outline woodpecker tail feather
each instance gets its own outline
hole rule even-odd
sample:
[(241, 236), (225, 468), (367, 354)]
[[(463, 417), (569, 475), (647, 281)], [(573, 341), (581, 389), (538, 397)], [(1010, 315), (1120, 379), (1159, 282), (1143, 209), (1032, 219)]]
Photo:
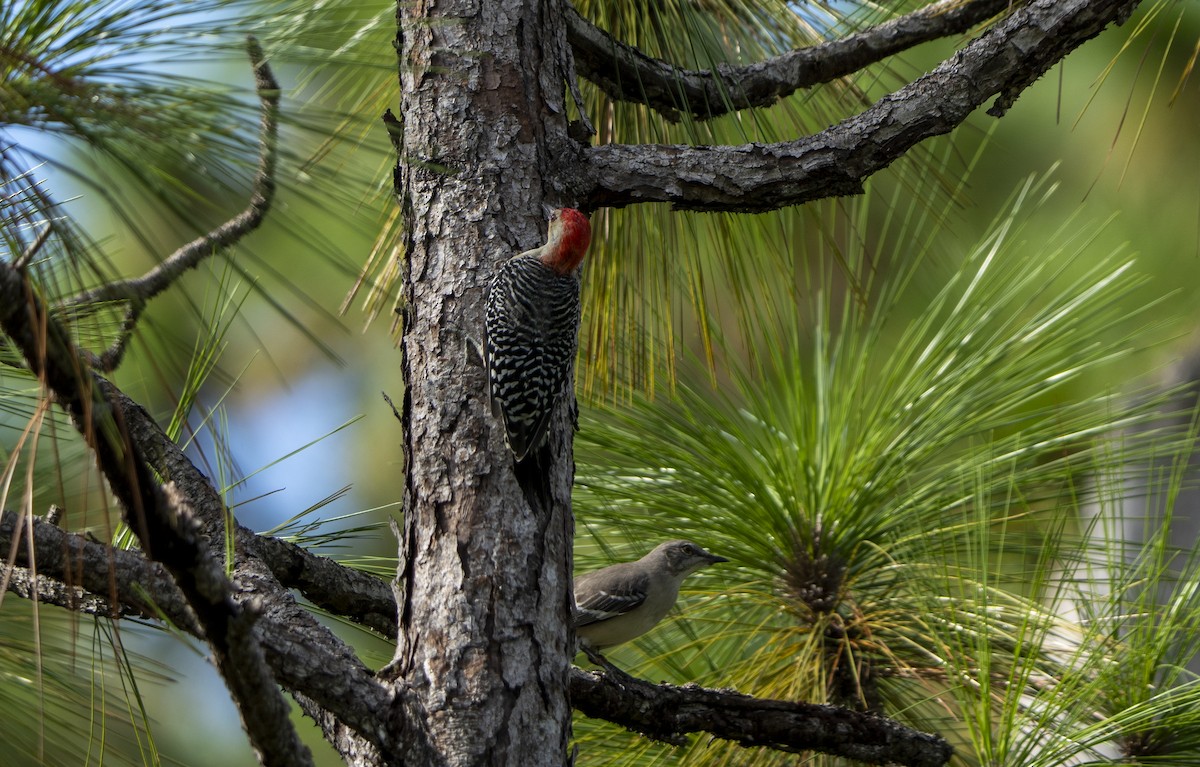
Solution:
[(528, 504), (540, 516), (549, 515), (552, 505), (550, 481), (551, 452), (547, 441), (528, 454), (518, 458), (514, 447), (514, 475)]

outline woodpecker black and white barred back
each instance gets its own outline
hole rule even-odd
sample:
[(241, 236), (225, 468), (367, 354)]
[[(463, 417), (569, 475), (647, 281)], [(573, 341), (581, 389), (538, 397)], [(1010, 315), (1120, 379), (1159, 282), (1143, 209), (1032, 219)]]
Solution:
[(581, 311), (577, 270), (590, 243), (591, 231), (587, 217), (575, 209), (555, 209), (550, 220), (547, 241), (542, 247), (519, 254), (501, 265), (491, 284), (486, 303), (486, 359), (492, 407), (504, 424), (507, 443), (519, 462), (544, 443), (553, 407), (566, 387), (576, 352)]

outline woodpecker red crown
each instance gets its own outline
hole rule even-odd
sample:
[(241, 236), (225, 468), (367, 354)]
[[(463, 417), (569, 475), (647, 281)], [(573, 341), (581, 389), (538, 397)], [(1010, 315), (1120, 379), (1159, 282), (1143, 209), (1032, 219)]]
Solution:
[(570, 208), (555, 209), (551, 217), (549, 227), (549, 235), (543, 262), (555, 269), (559, 274), (568, 274), (579, 266), (590, 244), (591, 230), (587, 217), (578, 210)]

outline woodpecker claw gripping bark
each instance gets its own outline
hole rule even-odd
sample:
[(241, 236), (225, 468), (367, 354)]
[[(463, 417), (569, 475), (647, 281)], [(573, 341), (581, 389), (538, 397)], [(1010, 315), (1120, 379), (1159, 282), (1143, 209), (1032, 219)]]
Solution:
[(576, 272), (590, 243), (591, 231), (587, 217), (575, 209), (558, 209), (551, 216), (546, 245), (517, 255), (501, 265), (491, 284), (485, 305), (486, 357), (490, 394), (494, 410), (504, 423), (506, 440), (518, 462), (540, 447), (546, 438), (550, 417), (558, 398), (566, 387), (576, 352), (581, 311), (579, 283)]

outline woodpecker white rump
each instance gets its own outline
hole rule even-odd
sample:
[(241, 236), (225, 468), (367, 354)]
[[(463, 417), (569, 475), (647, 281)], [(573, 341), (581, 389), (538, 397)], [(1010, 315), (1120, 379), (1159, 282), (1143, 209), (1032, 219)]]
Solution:
[(506, 440), (518, 462), (545, 442), (551, 412), (566, 387), (577, 348), (581, 312), (579, 282), (576, 272), (590, 243), (591, 231), (587, 216), (570, 208), (555, 210), (550, 219), (546, 245), (517, 255), (501, 265), (490, 287), (486, 302), (485, 345), (490, 394), (494, 410), (504, 423)]
[(682, 581), (697, 570), (728, 559), (711, 553), (687, 540), (673, 540), (661, 544), (637, 561), (616, 564), (575, 578), (574, 596), (575, 604), (574, 628), (582, 649), (595, 661), (594, 651), (629, 641), (647, 632), (661, 621), (675, 604)]

